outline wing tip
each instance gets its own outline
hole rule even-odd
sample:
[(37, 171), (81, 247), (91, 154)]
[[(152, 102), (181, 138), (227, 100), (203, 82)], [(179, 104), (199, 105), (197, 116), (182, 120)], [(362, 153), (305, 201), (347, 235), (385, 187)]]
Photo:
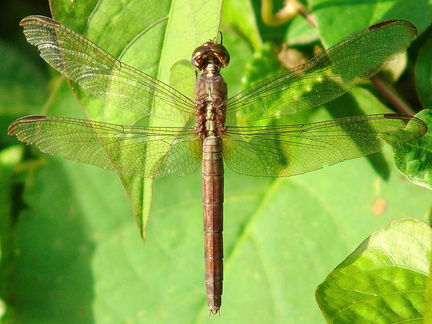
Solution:
[(391, 114), (384, 114), (383, 117), (390, 119), (394, 119), (405, 120), (407, 121), (407, 125), (411, 130), (416, 132), (416, 136), (418, 136), (413, 139), (417, 139), (425, 135), (428, 131), (428, 127), (426, 123), (422, 120), (416, 117), (412, 116), (398, 114), (394, 114), (390, 113)]
[(37, 22), (50, 25), (59, 25), (59, 23), (51, 18), (39, 15), (31, 15), (24, 18), (20, 21), (19, 25), (23, 27), (30, 25), (32, 23)]
[(31, 116), (27, 116), (19, 118), (12, 122), (9, 126), (7, 130), (7, 134), (10, 136), (16, 135), (17, 131), (17, 125), (24, 123), (40, 121), (46, 120), (47, 119), (46, 116), (36, 115), (29, 115)]
[(386, 28), (392, 26), (403, 26), (408, 28), (411, 32), (411, 35), (414, 39), (417, 35), (417, 29), (414, 24), (406, 20), (389, 20), (387, 21), (380, 22), (378, 23), (373, 25), (368, 28), (369, 31), (377, 30), (382, 28)]

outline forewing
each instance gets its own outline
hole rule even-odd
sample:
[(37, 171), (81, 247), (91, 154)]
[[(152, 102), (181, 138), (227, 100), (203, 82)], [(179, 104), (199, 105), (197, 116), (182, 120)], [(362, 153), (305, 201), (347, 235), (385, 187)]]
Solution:
[(142, 72), (121, 62), (81, 35), (61, 24), (49, 18), (41, 16), (30, 16), (23, 19), (20, 24), (24, 29), (24, 33), (29, 43), (38, 47), (41, 57), (55, 69), (97, 97), (119, 108), (126, 109), (139, 114), (143, 117), (152, 116), (173, 121), (185, 123), (193, 117), (193, 102), (188, 98), (173, 88)]
[(226, 135), (223, 139), (223, 153), (225, 162), (231, 170), (238, 173), (253, 176), (281, 176), (286, 177), (301, 174), (319, 169), (326, 165), (332, 165), (347, 160), (371, 154), (380, 151), (385, 142), (396, 147), (420, 137), (426, 133), (427, 127), (422, 121), (414, 117), (394, 114), (359, 116), (306, 124), (269, 127), (264, 126), (242, 127), (229, 127)]
[(150, 177), (163, 176), (172, 173), (182, 176), (189, 174), (198, 168), (202, 154), (201, 141), (196, 137), (193, 128), (181, 128), (126, 126), (80, 119), (46, 116), (28, 116), (16, 120), (9, 126), (8, 134), (17, 136), (19, 140), (37, 147), (43, 152), (51, 154), (60, 154), (68, 159), (94, 165), (104, 169), (113, 170), (124, 175), (143, 177)]
[(306, 63), (286, 72), (281, 73), (254, 85), (239, 93), (227, 101), (227, 121), (242, 123), (249, 120), (255, 120), (291, 114), (309, 109), (335, 99), (356, 85), (368, 79), (380, 71), (398, 54), (405, 51), (417, 33), (416, 28), (410, 23), (406, 21), (388, 21), (367, 28), (353, 35), (318, 55)]

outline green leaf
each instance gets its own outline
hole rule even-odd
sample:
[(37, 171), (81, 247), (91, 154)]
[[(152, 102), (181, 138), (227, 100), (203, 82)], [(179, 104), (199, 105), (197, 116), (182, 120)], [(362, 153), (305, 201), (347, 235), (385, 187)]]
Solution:
[(381, 21), (397, 19), (410, 21), (417, 27), (419, 34), (425, 30), (429, 25), (432, 14), (432, 8), (428, 2), (412, 1), (397, 1), (373, 0), (360, 2), (355, 0), (348, 0), (340, 2), (329, 0), (310, 0), (310, 8), (317, 22), (321, 37), (326, 47), (337, 42), (342, 38), (366, 26), (369, 26)]
[(301, 16), (296, 16), (291, 22), (285, 38), (285, 42), (291, 46), (294, 45), (302, 45), (310, 43), (318, 40), (317, 29), (310, 25), (307, 20), (306, 20)]
[(432, 107), (432, 40), (430, 40), (424, 44), (420, 50), (418, 58), (416, 64), (416, 70), (415, 70), (417, 90), (420, 98), (422, 102), (425, 107)]
[(38, 66), (32, 62), (11, 45), (0, 41), (0, 60), (2, 63), (2, 71), (0, 75), (0, 113), (3, 115), (8, 115), (12, 118), (17, 118), (22, 115), (33, 111), (37, 108), (41, 107), (47, 94), (45, 86), (47, 81), (45, 77)]
[(416, 115), (416, 117), (424, 121), (428, 127), (428, 132), (420, 138), (414, 141), (405, 144), (400, 147), (395, 149), (395, 162), (400, 171), (404, 173), (410, 180), (419, 185), (432, 189), (432, 154), (431, 150), (432, 144), (432, 114), (431, 110), (427, 109)]
[(316, 296), (321, 309), (328, 322), (337, 323), (351, 323), (355, 322), (374, 323), (386, 322), (391, 323), (409, 322), (414, 323), (421, 323), (424, 309), (424, 297), (429, 270), (429, 262), (432, 239), (431, 230), (429, 226), (417, 220), (411, 219), (403, 219), (385, 225), (378, 229), (367, 239), (342, 263), (335, 269), (317, 289)]
[(241, 38), (245, 38), (250, 47), (257, 51), (262, 45), (262, 40), (260, 36), (256, 19), (254, 15), (253, 4), (251, 1), (243, 0), (228, 0), (224, 2), (223, 10), (223, 14), (224, 20), (223, 24), (228, 28), (233, 29), (230, 31), (238, 34)]
[(272, 76), (278, 73), (282, 72), (282, 67), (281, 63), (277, 58), (275, 54), (276, 52), (275, 48), (269, 43), (263, 45), (261, 49), (255, 52), (252, 58), (251, 58), (246, 66), (246, 69), (244, 73), (243, 83), (242, 85), (243, 89), (247, 88), (256, 83)]
[(7, 302), (13, 295), (13, 285), (11, 285), (10, 277), (13, 276), (13, 269), (11, 265), (14, 255), (13, 247), (10, 243), (13, 239), (13, 232), (14, 218), (18, 216), (11, 198), (19, 200), (18, 190), (13, 181), (14, 174), (13, 170), (21, 161), (23, 154), (23, 147), (15, 145), (7, 148), (0, 151), (0, 186), (4, 189), (0, 191), (0, 321), (1, 323), (8, 310), (7, 307)]

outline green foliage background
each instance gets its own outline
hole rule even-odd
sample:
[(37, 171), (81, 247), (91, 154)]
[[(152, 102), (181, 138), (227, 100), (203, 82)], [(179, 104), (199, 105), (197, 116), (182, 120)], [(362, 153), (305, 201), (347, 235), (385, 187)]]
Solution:
[[(371, 157), (350, 161), (301, 176), (285, 179), (254, 178), (236, 175), (226, 169), (225, 210), (225, 265), (223, 302), (220, 318), (208, 316), (204, 289), (200, 173), (183, 178), (173, 176), (155, 180), (149, 220), (146, 213), (150, 206), (151, 183), (119, 178), (116, 174), (88, 166), (44, 155), (6, 136), (7, 125), (15, 118), (28, 114), (45, 114), (80, 117), (90, 114), (87, 108), (101, 105), (75, 89), (81, 105), (70, 91), (66, 80), (49, 69), (37, 55), (36, 49), (25, 45), (17, 21), (10, 21), (10, 30), (0, 44), (3, 65), (0, 74), (1, 205), (0, 210), (1, 262), (0, 275), (1, 311), (5, 323), (202, 323), (218, 321), (225, 323), (321, 323), (325, 320), (315, 300), (315, 288), (370, 234), (385, 223), (408, 217), (430, 222), (431, 191), (411, 183), (395, 168), (391, 148)], [(251, 84), (282, 69), (275, 56), (283, 39), (308, 54), (321, 38), (327, 48), (354, 32), (380, 21), (390, 19), (406, 19), (414, 23), (422, 34), (409, 51), (406, 73), (394, 85), (417, 110), (431, 104), (427, 96), (415, 96), (416, 81), (413, 71), (418, 53), (422, 53), (424, 62), (431, 62), (431, 53), (425, 50), (430, 34), (432, 3), (414, 1), (342, 1), (310, 0), (308, 5), (319, 26), (314, 30), (299, 16), (285, 26), (274, 29), (263, 26), (257, 14), (258, 3), (245, 1), (225, 1), (220, 29), (231, 55), (231, 65), (224, 73), (233, 95), (242, 87), (241, 80)], [(119, 55), (129, 42), (116, 37), (123, 34), (131, 39), (140, 32), (139, 21), (151, 21), (156, 8), (151, 8), (150, 1), (123, 1), (123, 7), (117, 7), (109, 0), (80, 2), (52, 1), (56, 19), (75, 27), (114, 55)], [(357, 88), (347, 95), (305, 116), (293, 117), (291, 122), (321, 120), (350, 115), (389, 112), (374, 88), (368, 84)], [(180, 60), (186, 60), (196, 46), (215, 35), (218, 27), (215, 22), (206, 33), (196, 36), (196, 43), (178, 44), (166, 34), (164, 44), (181, 46), (178, 51), (164, 49), (164, 66), (149, 66), (147, 71), (168, 82), (171, 66)], [(177, 15), (185, 19), (170, 27), (174, 30), (186, 24), (217, 21), (219, 1), (203, 2), (215, 10), (213, 18), (197, 9), (191, 14), (194, 1), (185, 1)], [(148, 42), (127, 52), (123, 59), (135, 67), (145, 69), (145, 52), (150, 48), (160, 50), (158, 43)], [(142, 242), (133, 215), (135, 210), (142, 225), (147, 224), (146, 243)], [(20, 19), (29, 14), (49, 14), (23, 5)], [(429, 247), (418, 253), (428, 259), (430, 248), (429, 237), (423, 234), (423, 243)], [(174, 8), (179, 2), (159, 1), (158, 7)], [(117, 121), (132, 117), (115, 112), (111, 117)], [(414, 272), (422, 274), (424, 278), (419, 284), (423, 289), (427, 274), (413, 267)], [(422, 82), (420, 93), (431, 93), (426, 82)], [(408, 250), (407, 246), (399, 246), (400, 253)], [(145, 192), (136, 191), (144, 186)]]

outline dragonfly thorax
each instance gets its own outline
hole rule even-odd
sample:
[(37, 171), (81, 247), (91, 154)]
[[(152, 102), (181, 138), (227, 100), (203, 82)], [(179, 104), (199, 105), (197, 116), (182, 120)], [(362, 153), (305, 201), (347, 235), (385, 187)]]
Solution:
[(201, 75), (197, 79), (195, 90), (195, 132), (202, 137), (206, 137), (212, 135), (218, 136), (223, 134), (225, 131), (225, 116), (227, 93), (227, 86), (223, 78), (219, 73), (217, 64), (209, 64)]
[(210, 55), (204, 60), (205, 65), (200, 68), (204, 71), (197, 79), (195, 90), (195, 130), (197, 134), (203, 138), (211, 135), (218, 136), (225, 132), (225, 107), (227, 96), (227, 86), (222, 76), (219, 72), (221, 67), (216, 60), (214, 56)]

